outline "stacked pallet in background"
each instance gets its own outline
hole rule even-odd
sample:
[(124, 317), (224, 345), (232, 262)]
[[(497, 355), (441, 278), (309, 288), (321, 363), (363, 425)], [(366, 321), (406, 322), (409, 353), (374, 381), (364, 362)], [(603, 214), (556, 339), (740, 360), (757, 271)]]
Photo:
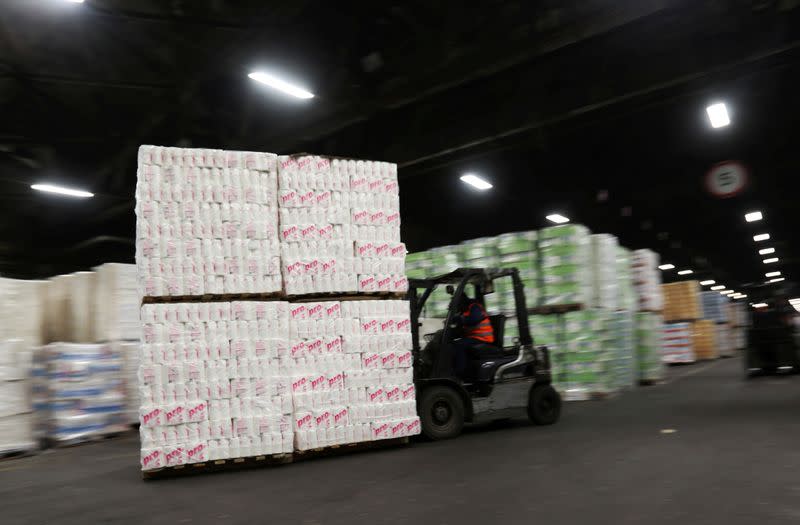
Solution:
[(140, 404), (138, 384), (138, 376), (141, 328), (136, 266), (128, 264), (108, 263), (95, 268), (93, 308), (93, 324), (94, 342), (102, 342), (111, 344), (121, 357), (123, 364), (121, 377), (123, 381), (125, 396), (125, 421), (132, 424), (139, 423), (138, 408)]
[(658, 254), (650, 250), (641, 249), (632, 252), (631, 264), (634, 288), (636, 295), (636, 307), (637, 313), (635, 317), (636, 349), (636, 356), (638, 379), (642, 384), (651, 384), (662, 379), (664, 375), (664, 368), (661, 362), (662, 350), (662, 335), (663, 321), (662, 310), (664, 306), (661, 283), (661, 277), (659, 268), (660, 260)]
[(719, 355), (717, 347), (715, 322), (707, 320), (697, 320), (692, 323), (692, 343), (697, 359), (702, 360), (716, 359)]
[(592, 277), (592, 249), (589, 230), (585, 226), (569, 224), (545, 228), (539, 232), (539, 256), (541, 267), (541, 277), (542, 287), (540, 291), (540, 305), (561, 305), (566, 304), (589, 305), (593, 296)]
[(36, 427), (39, 438), (56, 445), (71, 444), (101, 436), (123, 432), (128, 428), (124, 419), (125, 403), (124, 385), (121, 376), (123, 363), (120, 355), (112, 345), (98, 344), (51, 343), (35, 350), (33, 356), (33, 404), (36, 415)]
[(28, 452), (36, 448), (36, 441), (33, 430), (33, 419), (30, 395), (31, 386), (30, 381), (30, 348), (22, 339), (11, 339), (0, 342), (0, 457), (12, 454)]
[(734, 350), (742, 350), (746, 348), (747, 342), (747, 328), (749, 325), (749, 315), (745, 303), (739, 302), (731, 302), (728, 306), (728, 316), (730, 320), (731, 328), (731, 345)]
[(617, 251), (619, 247), (617, 238), (609, 234), (594, 234), (590, 236), (592, 253), (591, 257), (592, 277), (592, 307), (614, 310), (618, 308), (619, 295), (617, 269)]
[(662, 358), (664, 363), (671, 364), (686, 364), (695, 362), (696, 358), (695, 356), (692, 323), (683, 322), (679, 323), (668, 323), (663, 326), (663, 349)]
[(650, 384), (664, 378), (664, 367), (661, 356), (666, 349), (666, 342), (663, 338), (664, 326), (660, 314), (652, 312), (636, 312), (635, 317), (635, 335), (637, 370), (638, 374), (637, 378), (640, 383)]
[(666, 322), (694, 321), (702, 318), (702, 309), (700, 303), (699, 293), (700, 289), (699, 282), (695, 280), (684, 281), (662, 285), (664, 297), (664, 318)]
[[(409, 311), (406, 301), (388, 300), (407, 290), (404, 261), (405, 249), (399, 238), (399, 206), (396, 166), (385, 163), (307, 156), (275, 157), (269, 154), (141, 147), (139, 176), (146, 188), (137, 189), (137, 215), (144, 223), (138, 226), (137, 259), (142, 294), (148, 298), (141, 311), (145, 323), (140, 372), (143, 471), (203, 461), (302, 451), (326, 446), (408, 436), (419, 432), (411, 370)], [(213, 212), (200, 221), (204, 230), (179, 239), (184, 249), (164, 251), (141, 238), (160, 216), (156, 207), (194, 212), (186, 186), (201, 192), (201, 208), (209, 207)], [(153, 263), (176, 267), (177, 260), (195, 264), (191, 278), (172, 288), (168, 278), (154, 276)], [(162, 196), (170, 183), (184, 188), (179, 199), (172, 190), (172, 206), (153, 201), (158, 173), (171, 172), (172, 182), (159, 181)], [(188, 295), (215, 302), (165, 303), (164, 295)], [(253, 294), (232, 302), (219, 294)], [(363, 295), (376, 292), (392, 295), (365, 301)], [(194, 166), (181, 165), (175, 159), (193, 160)], [(185, 250), (200, 244), (200, 255)], [(224, 255), (213, 255), (220, 245)]]
[(732, 345), (731, 330), (729, 322), (729, 312), (728, 305), (731, 301), (725, 296), (713, 291), (707, 291), (700, 294), (703, 311), (703, 319), (711, 321), (715, 324), (715, 341), (719, 357), (728, 357), (733, 356), (734, 350)]

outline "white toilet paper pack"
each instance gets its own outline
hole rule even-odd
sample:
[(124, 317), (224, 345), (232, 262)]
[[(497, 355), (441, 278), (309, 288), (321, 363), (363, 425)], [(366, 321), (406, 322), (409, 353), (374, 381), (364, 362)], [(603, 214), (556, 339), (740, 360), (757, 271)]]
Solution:
[(293, 304), (290, 308), (290, 359), (285, 362), (291, 373), (291, 383), (294, 412), (295, 448), (303, 450), (340, 444), (413, 435), (419, 433), (413, 382), (409, 306), (406, 301), (348, 301)]
[(143, 470), (216, 459), (292, 452), (293, 432), (289, 422), (292, 412), (290, 386), (281, 361), (288, 359), (289, 303), (279, 301), (267, 302), (233, 302), (145, 304), (141, 309), (143, 341), (139, 367), (140, 415)]
[(404, 263), (406, 249), (400, 238), (399, 194), (396, 165), (391, 163), (329, 158), (317, 156), (278, 156), (277, 166), (278, 174), (281, 257), (285, 292), (291, 296), (323, 292), (405, 292), (408, 286)]
[(281, 291), (280, 250), (278, 239), (278, 202), (276, 156), (268, 153), (261, 153), (141, 146), (139, 152), (139, 163), (136, 194), (137, 234), (136, 251), (140, 296), (163, 296), (235, 293), (267, 293)]

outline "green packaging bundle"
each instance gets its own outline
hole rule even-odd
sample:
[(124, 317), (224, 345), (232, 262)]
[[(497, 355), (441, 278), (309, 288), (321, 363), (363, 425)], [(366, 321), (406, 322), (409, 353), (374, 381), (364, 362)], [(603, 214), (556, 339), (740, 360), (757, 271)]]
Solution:
[(539, 232), (539, 254), (541, 266), (541, 280), (540, 303), (546, 305), (578, 303), (588, 305), (592, 296), (592, 269), (590, 235), (589, 231), (585, 226), (568, 224), (546, 228)]
[(637, 364), (638, 377), (639, 381), (656, 381), (664, 378), (664, 365), (662, 361), (661, 353), (663, 322), (660, 314), (651, 312), (638, 312), (635, 316), (635, 337), (636, 351), (635, 355)]

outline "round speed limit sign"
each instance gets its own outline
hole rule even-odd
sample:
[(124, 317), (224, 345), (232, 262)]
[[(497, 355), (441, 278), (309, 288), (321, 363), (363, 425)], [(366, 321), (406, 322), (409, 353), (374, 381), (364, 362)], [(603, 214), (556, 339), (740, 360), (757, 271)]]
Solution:
[(741, 192), (747, 185), (748, 175), (747, 170), (741, 163), (733, 161), (726, 161), (714, 165), (709, 171), (706, 176), (706, 184), (708, 191), (719, 198), (729, 198), (734, 196)]

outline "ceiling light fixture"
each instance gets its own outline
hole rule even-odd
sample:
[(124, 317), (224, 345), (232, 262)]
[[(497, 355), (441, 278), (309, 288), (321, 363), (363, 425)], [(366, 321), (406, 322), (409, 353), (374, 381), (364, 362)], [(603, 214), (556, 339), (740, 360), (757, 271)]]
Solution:
[(729, 295), (735, 293), (735, 291), (733, 290), (725, 290), (718, 292), (723, 295)]
[(269, 86), (284, 93), (300, 99), (311, 99), (315, 95), (306, 90), (288, 83), (281, 79), (267, 73), (258, 71), (256, 72), (252, 72), (247, 76), (256, 81)]
[(782, 275), (780, 271), (772, 271), (774, 272), (769, 272), (764, 275), (769, 278), (772, 277), (777, 277)]
[(766, 303), (755, 303), (751, 305), (755, 308), (765, 308), (769, 305)]
[(800, 304), (800, 298), (792, 298), (794, 299), (789, 299), (789, 302), (792, 304)]
[(708, 286), (713, 285), (717, 282), (713, 280), (705, 280), (700, 282), (700, 285), (704, 286)]
[(711, 290), (716, 291), (722, 290), (726, 288), (724, 287), (726, 286), (722, 285), (711, 286)]
[(569, 218), (566, 217), (560, 214), (555, 213), (557, 214), (551, 214), (546, 216), (546, 219), (557, 224), (561, 224), (569, 222)]
[(779, 261), (779, 258), (776, 257), (772, 258), (764, 259), (762, 262), (765, 264), (769, 264), (774, 263)]
[(461, 176), (461, 182), (468, 184), (477, 190), (485, 191), (494, 188), (488, 181), (470, 173)]
[(775, 249), (773, 248), (765, 248), (760, 250), (759, 249), (759, 254), (762, 255), (766, 255), (771, 254), (775, 252)]
[(479, 190), (484, 191), (492, 188), (494, 186), (484, 179), (473, 174), (465, 174), (460, 177), (461, 181)]
[(73, 189), (49, 184), (34, 184), (30, 187), (35, 190), (49, 193), (53, 193), (68, 196), (82, 198), (94, 197), (94, 194), (86, 191)]
[(676, 267), (672, 264), (661, 264), (663, 265), (659, 265), (658, 268), (663, 271), (674, 269)]
[(769, 280), (768, 282), (770, 283), (774, 283), (783, 281), (786, 279), (783, 277), (777, 277), (779, 278), (774, 278)]
[(678, 275), (688, 275), (693, 273), (693, 271), (689, 269), (685, 269), (687, 270), (682, 270), (678, 272), (677, 271)]
[(765, 234), (758, 234), (753, 237), (753, 240), (757, 242), (768, 240), (770, 239), (770, 235), (767, 233), (763, 233)]
[(706, 109), (710, 122), (713, 128), (717, 128), (724, 127), (730, 124), (730, 119), (728, 114), (726, 105), (723, 103), (716, 103), (708, 106)]
[(753, 222), (757, 221), (762, 220), (763, 217), (761, 212), (759, 211), (754, 211), (745, 214), (745, 218), (746, 222)]

